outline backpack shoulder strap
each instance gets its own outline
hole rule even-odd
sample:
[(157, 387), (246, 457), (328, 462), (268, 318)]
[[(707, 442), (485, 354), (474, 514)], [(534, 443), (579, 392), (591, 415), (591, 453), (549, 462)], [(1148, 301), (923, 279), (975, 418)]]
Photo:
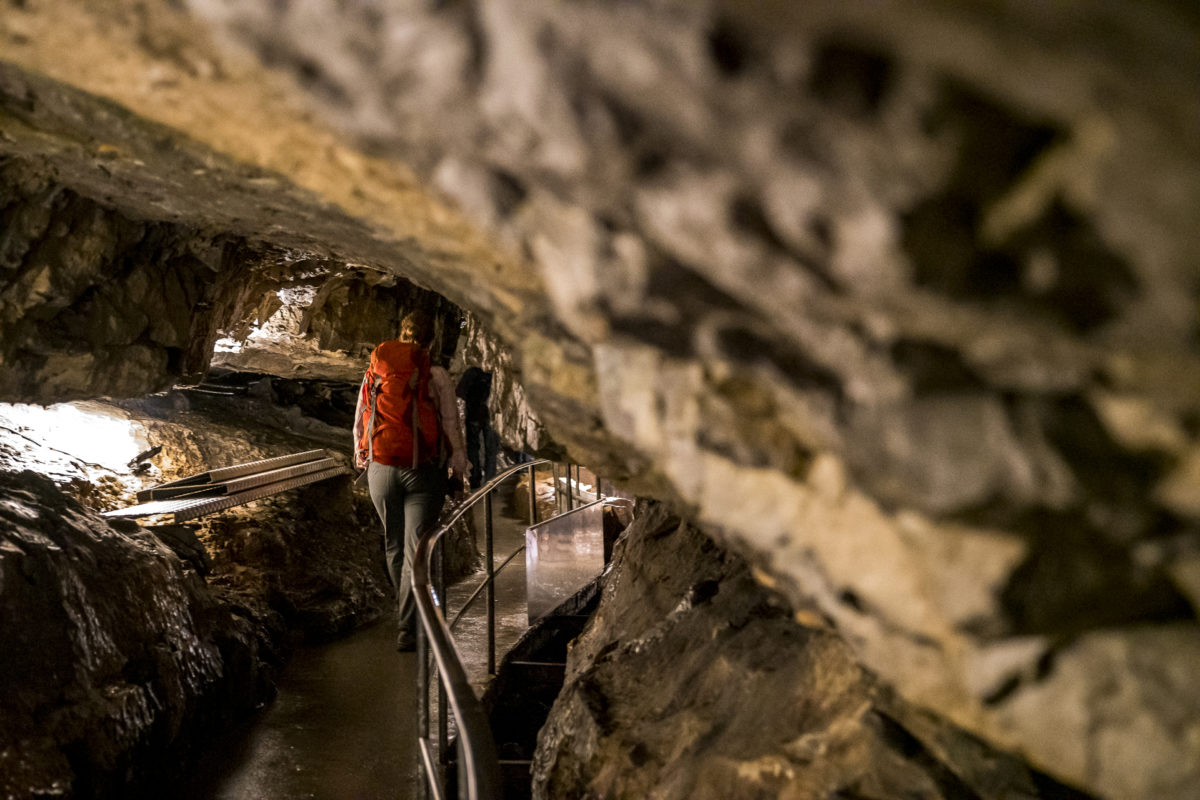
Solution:
[(373, 445), (374, 431), (377, 415), (377, 399), (381, 383), (380, 379), (369, 366), (364, 377), (364, 389), (367, 393), (369, 406), (369, 415), (365, 433), (367, 441), (368, 463), (374, 462)]

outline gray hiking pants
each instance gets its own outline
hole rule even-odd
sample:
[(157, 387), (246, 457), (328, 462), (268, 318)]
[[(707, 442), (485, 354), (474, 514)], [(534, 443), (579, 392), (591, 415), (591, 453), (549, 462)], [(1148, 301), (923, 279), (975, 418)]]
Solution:
[(389, 574), (396, 589), (398, 623), (400, 634), (416, 634), (416, 608), (412, 595), (412, 562), (418, 538), (426, 528), (435, 524), (444, 501), (445, 480), (441, 475), (442, 469), (434, 465), (423, 466), (414, 470), (389, 466), (373, 462), (368, 465), (368, 486), (373, 503), (383, 524), (386, 562)]

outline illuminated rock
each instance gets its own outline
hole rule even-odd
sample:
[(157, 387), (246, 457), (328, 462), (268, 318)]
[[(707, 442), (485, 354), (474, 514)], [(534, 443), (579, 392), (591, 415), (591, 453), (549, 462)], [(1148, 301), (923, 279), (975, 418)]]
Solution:
[(279, 633), (238, 614), (212, 597), (196, 574), (185, 571), (178, 559), (150, 533), (127, 525), (124, 533), (58, 492), (48, 480), (29, 472), (0, 474), (0, 618), (4, 633), (0, 667), (6, 677), (0, 692), (0, 790), (6, 796), (116, 796), (172, 778), (181, 763), (201, 750), (204, 739), (271, 696)]
[[(976, 655), (1013, 638), (1119, 634), (1147, 622), (1195, 625), (1189, 607), (1200, 364), (1196, 356), (1196, 216), (1200, 201), (1196, 15), (1182, 3), (1114, 2), (1081, 15), (1071, 4), (886, 2), (626, 3), (359, 4), (340, 13), (311, 4), (187, 2), (220, 32), (285, 71), (281, 77), (219, 47), (175, 4), (41, 0), (0, 16), (4, 57), (22, 66), (0, 72), (5, 247), (0, 254), (0, 397), (21, 401), (138, 393), (202, 372), (218, 334), (240, 346), (277, 312), (281, 284), (335, 285), (310, 328), (333, 352), (302, 341), (263, 354), (273, 371), (350, 374), (355, 347), (385, 327), (395, 309), (369, 302), (400, 277), (443, 295), (505, 351), (498, 399), (508, 442), (558, 449), (645, 494), (674, 501), (721, 544), (750, 555), (796, 608), (816, 601), (865, 663), (904, 695), (1101, 793), (1136, 797), (1159, 785), (1151, 767), (1120, 780), (1013, 727), (1024, 687), (980, 698)], [(105, 104), (21, 70), (43, 74), (119, 104)], [(1043, 691), (1066, 692), (1049, 658)], [(964, 589), (960, 565), (979, 581)], [(428, 185), (461, 208), (433, 200)]]

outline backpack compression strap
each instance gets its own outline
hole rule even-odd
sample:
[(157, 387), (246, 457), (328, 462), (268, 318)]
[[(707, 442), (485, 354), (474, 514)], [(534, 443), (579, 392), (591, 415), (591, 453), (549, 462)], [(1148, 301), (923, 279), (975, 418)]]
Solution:
[(369, 397), (370, 414), (368, 422), (366, 435), (368, 444), (368, 467), (374, 461), (373, 456), (373, 436), (377, 413), (377, 398), (381, 382), (369, 369), (367, 377), (368, 383), (367, 389)]
[(419, 463), (420, 430), (419, 419), (419, 404), (417, 394), (417, 390), (419, 383), (420, 369), (414, 371), (409, 383), (410, 395), (412, 407), (413, 422), (412, 427), (413, 451), (412, 465), (415, 470)]

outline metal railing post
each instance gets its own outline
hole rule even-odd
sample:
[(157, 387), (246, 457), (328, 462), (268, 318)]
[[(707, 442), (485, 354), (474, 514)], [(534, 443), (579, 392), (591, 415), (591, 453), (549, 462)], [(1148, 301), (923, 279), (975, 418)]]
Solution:
[(531, 464), (529, 468), (529, 482), (530, 486), (529, 503), (529, 517), (531, 526), (537, 523), (536, 483), (536, 464)]
[[(430, 656), (427, 636), (423, 626), (417, 625), (417, 632), (417, 698), (418, 702), (417, 715), (418, 738), (427, 740), (429, 736), (429, 660)], [(430, 798), (429, 788), (432, 776), (423, 775), (421, 799), (426, 800)], [(426, 767), (421, 762), (419, 771), (424, 775)]]
[(557, 514), (562, 512), (560, 500), (559, 483), (559, 472), (558, 465), (555, 461), (551, 466), (552, 472), (552, 483), (554, 490), (554, 513)]
[(495, 599), (494, 576), (493, 529), (493, 514), (492, 497), (490, 493), (485, 497), (486, 578), (488, 585), (486, 592), (487, 618), (487, 675), (495, 675)]
[(572, 477), (572, 470), (571, 463), (567, 461), (566, 468), (566, 511), (570, 511), (574, 509), (574, 495)]
[(445, 774), (445, 769), (449, 762), (449, 754), (448, 749), (449, 737), (447, 695), (447, 691), (440, 673), (438, 679), (438, 763), (441, 768), (443, 781)]
[[(448, 744), (449, 740), (447, 690), (441, 675), (439, 673), (437, 682), (438, 698), (438, 762), (442, 769), (443, 780), (445, 775), (445, 769), (449, 762)], [(438, 613), (444, 621), (449, 602), (446, 595), (445, 546), (445, 538), (440, 538), (434, 547), (435, 577), (435, 591)]]

